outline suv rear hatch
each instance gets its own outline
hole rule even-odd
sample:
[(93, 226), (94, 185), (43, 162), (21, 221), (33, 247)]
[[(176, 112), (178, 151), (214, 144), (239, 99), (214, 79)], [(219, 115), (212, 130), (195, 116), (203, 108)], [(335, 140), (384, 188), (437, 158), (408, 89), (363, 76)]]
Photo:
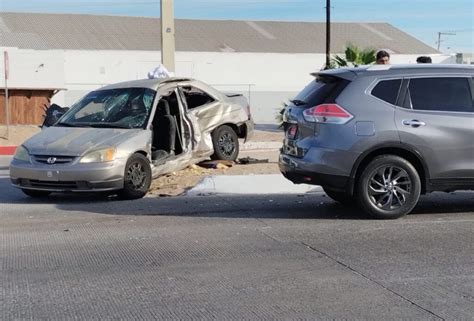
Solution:
[(347, 70), (333, 70), (312, 74), (316, 79), (311, 81), (290, 103), (285, 109), (283, 114), (283, 118), (285, 133), (285, 138), (282, 153), (298, 157), (302, 157), (304, 152), (296, 147), (295, 142), (310, 136), (312, 137), (318, 134), (319, 123), (315, 122), (309, 122), (304, 119), (303, 112), (314, 107), (320, 107), (328, 109), (325, 114), (333, 113), (332, 104), (336, 104), (336, 98), (356, 76), (354, 72)]

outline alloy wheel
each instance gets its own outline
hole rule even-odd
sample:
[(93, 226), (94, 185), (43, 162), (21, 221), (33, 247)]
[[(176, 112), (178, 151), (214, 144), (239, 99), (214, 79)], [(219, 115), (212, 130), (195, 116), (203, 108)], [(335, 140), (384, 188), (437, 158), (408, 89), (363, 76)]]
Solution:
[(408, 202), (412, 197), (412, 182), (408, 173), (403, 169), (397, 166), (382, 166), (375, 171), (371, 176), (368, 183), (368, 193), (370, 201), (380, 209), (389, 211), (398, 209)]

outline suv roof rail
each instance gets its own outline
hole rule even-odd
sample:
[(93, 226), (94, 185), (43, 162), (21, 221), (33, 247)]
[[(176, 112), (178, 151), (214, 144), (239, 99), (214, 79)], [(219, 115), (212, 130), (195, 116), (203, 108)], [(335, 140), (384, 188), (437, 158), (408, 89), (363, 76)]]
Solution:
[(390, 70), (392, 66), (393, 65), (387, 64), (377, 64), (375, 65), (371, 65), (365, 70), (370, 71), (389, 70)]

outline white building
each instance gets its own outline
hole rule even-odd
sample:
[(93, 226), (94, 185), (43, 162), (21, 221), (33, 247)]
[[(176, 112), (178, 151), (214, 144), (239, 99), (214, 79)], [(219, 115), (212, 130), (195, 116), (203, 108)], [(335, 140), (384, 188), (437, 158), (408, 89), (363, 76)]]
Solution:
[[(145, 78), (147, 73), (161, 61), (159, 19), (151, 18), (58, 14), (0, 13), (0, 49), (8, 51), (10, 66), (9, 87), (34, 89), (49, 88), (63, 88), (53, 97), (53, 101), (66, 107), (89, 91), (110, 83)], [(308, 74), (323, 67), (325, 60), (325, 24), (312, 22), (228, 21), (191, 20), (177, 19), (175, 23), (176, 49), (176, 75), (196, 78), (204, 81), (223, 91), (241, 92), (249, 97), (255, 121), (259, 123), (273, 123), (277, 110), (307, 84), (313, 78)], [(418, 55), (430, 55), (435, 63), (444, 62), (455, 63), (455, 56), (444, 55), (407, 34), (386, 23), (332, 23), (332, 53), (342, 53), (346, 45), (350, 43), (362, 48), (384, 49), (392, 53), (391, 63), (414, 63)], [(3, 78), (0, 86), (4, 87)]]

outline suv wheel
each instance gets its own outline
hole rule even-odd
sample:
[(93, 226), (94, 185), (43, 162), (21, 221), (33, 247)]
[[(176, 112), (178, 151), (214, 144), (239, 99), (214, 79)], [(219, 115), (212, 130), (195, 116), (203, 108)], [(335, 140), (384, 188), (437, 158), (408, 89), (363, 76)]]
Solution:
[(405, 159), (395, 155), (381, 155), (372, 160), (360, 175), (356, 188), (356, 193), (358, 201), (362, 209), (375, 218), (384, 219), (393, 219), (398, 218), (407, 214), (414, 208), (418, 201), (421, 190), (421, 184), (419, 176), (413, 165)]
[(325, 193), (325, 194), (333, 200), (345, 205), (349, 206), (354, 204), (355, 200), (352, 196), (345, 192), (331, 190), (326, 188), (323, 185), (323, 189)]

